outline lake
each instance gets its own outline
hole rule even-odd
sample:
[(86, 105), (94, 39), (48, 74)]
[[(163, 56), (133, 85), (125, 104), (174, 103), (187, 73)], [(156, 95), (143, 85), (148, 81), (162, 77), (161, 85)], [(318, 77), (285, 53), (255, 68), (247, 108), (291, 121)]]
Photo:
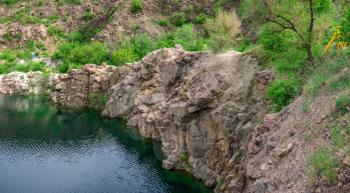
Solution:
[(7, 193), (212, 193), (203, 184), (186, 173), (166, 170), (161, 167), (162, 156), (160, 152), (160, 145), (152, 141), (139, 136), (136, 130), (125, 128), (125, 123), (120, 120), (102, 118), (99, 112), (91, 110), (72, 110), (52, 105), (44, 99), (36, 97), (0, 96), (0, 193)]

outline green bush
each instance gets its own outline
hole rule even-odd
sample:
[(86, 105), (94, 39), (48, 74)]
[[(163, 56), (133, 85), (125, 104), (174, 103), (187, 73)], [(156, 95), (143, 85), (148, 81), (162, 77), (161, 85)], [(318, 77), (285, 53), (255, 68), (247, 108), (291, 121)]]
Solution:
[(219, 11), (215, 18), (209, 19), (207, 20), (205, 24), (205, 28), (208, 32), (209, 34), (209, 38), (208, 45), (212, 48), (214, 52), (220, 52), (225, 50), (223, 49), (231, 48), (236, 45), (239, 41), (241, 34), (241, 22), (235, 12), (227, 12), (220, 10)]
[(82, 18), (84, 19), (82, 20), (88, 21), (92, 20), (94, 18), (94, 14), (89, 11), (85, 11), (87, 12), (84, 12), (84, 14)]
[(335, 105), (336, 109), (342, 112), (346, 112), (348, 111), (347, 108), (350, 104), (350, 96), (346, 95), (345, 95), (338, 97), (336, 100)]
[(23, 0), (1, 0), (0, 3), (0, 4), (11, 5), (15, 4)]
[(31, 66), (30, 70), (33, 71), (43, 71), (45, 66), (45, 63), (43, 62), (33, 62), (29, 65)]
[(299, 94), (298, 83), (297, 81), (291, 80), (282, 79), (274, 81), (268, 88), (267, 93), (267, 94), (269, 98), (272, 102), (274, 106), (274, 110), (278, 111), (280, 110), (287, 105)]
[(275, 52), (279, 52), (277, 53), (283, 52), (287, 50), (289, 46), (287, 41), (285, 37), (282, 36), (285, 34), (281, 33), (277, 34), (273, 32), (269, 31), (268, 27), (264, 27), (258, 36), (258, 44), (263, 46), (264, 49), (268, 51)]
[(71, 42), (82, 42), (84, 41), (84, 37), (80, 32), (76, 31), (73, 31), (71, 32), (66, 35), (66, 39)]
[(0, 51), (0, 58), (1, 60), (5, 60), (9, 62), (11, 62), (15, 60), (16, 60), (16, 55), (14, 51), (8, 49), (8, 50), (3, 51), (2, 54)]
[(121, 48), (116, 51), (112, 54), (112, 64), (117, 66), (121, 66), (127, 63), (130, 63), (136, 61), (138, 57), (137, 56), (134, 51), (131, 47), (127, 47), (125, 48)]
[(187, 18), (185, 13), (180, 12), (176, 12), (172, 14), (171, 19), (172, 24), (174, 24), (176, 26), (181, 26), (187, 22)]
[(336, 180), (337, 173), (337, 169), (336, 171), (337, 164), (333, 157), (333, 156), (330, 150), (326, 149), (322, 149), (317, 151), (311, 156), (309, 163), (309, 172), (314, 176), (312, 177), (317, 177), (318, 172), (328, 180), (332, 182)]
[(169, 19), (165, 18), (161, 19), (160, 19), (158, 23), (160, 26), (166, 27), (170, 26), (170, 23)]
[(108, 51), (105, 45), (99, 42), (94, 42), (87, 44), (81, 44), (78, 42), (67, 42), (69, 43), (65, 43), (58, 46), (58, 50), (53, 54), (52, 58), (61, 60), (63, 62), (62, 67), (59, 67), (58, 71), (63, 72), (73, 68), (77, 68), (80, 66), (87, 64), (95, 64), (99, 65), (103, 63), (104, 62), (108, 62), (110, 57), (109, 56)]
[(6, 74), (12, 71), (12, 67), (16, 65), (14, 62), (5, 62), (5, 63), (0, 65), (0, 74)]
[(53, 36), (62, 37), (64, 34), (63, 30), (60, 29), (53, 25), (49, 26), (47, 30), (49, 35)]
[(157, 48), (161, 48), (168, 47), (166, 48), (173, 47), (177, 44), (179, 44), (183, 46), (183, 48), (189, 51), (200, 51), (204, 49), (205, 47), (205, 43), (204, 39), (199, 36), (195, 31), (193, 25), (190, 24), (184, 25), (176, 30), (175, 32), (169, 33), (165, 35), (158, 38), (157, 43)]
[(132, 0), (131, 3), (130, 7), (130, 11), (133, 13), (141, 12), (143, 8), (143, 4), (142, 0)]
[(66, 73), (69, 69), (69, 64), (67, 63), (64, 63), (60, 64), (57, 68), (58, 72), (62, 73)]
[(98, 42), (91, 42), (93, 43), (83, 45), (75, 48), (72, 51), (70, 61), (73, 63), (85, 65), (83, 64), (95, 64), (99, 65), (107, 61), (109, 56), (107, 50), (107, 48), (102, 43)]
[(204, 24), (206, 22), (207, 18), (208, 17), (204, 14), (201, 14), (197, 16), (196, 17), (194, 22), (197, 24)]
[(151, 37), (145, 34), (140, 34), (142, 35), (133, 36), (131, 39), (131, 44), (138, 59), (140, 59), (146, 55), (150, 52), (156, 49), (155, 48), (154, 42)]

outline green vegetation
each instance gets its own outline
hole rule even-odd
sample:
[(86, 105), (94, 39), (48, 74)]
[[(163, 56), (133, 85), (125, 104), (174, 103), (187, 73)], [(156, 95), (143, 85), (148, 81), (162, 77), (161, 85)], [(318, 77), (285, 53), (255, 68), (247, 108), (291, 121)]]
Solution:
[(337, 148), (340, 148), (344, 146), (345, 144), (345, 130), (344, 130), (339, 127), (336, 127), (331, 130), (331, 137), (334, 144)]
[(58, 59), (62, 61), (63, 62), (60, 66), (58, 70), (60, 73), (66, 72), (71, 69), (78, 68), (83, 65), (86, 64), (97, 64), (99, 65), (109, 60), (109, 55), (106, 47), (102, 43), (98, 42), (94, 42), (87, 44), (82, 44), (78, 42), (70, 42), (63, 44), (58, 47), (58, 51), (51, 57), (54, 59)]
[(219, 11), (215, 18), (207, 20), (205, 24), (205, 27), (209, 34), (209, 38), (210, 38), (208, 42), (210, 47), (216, 52), (220, 52), (224, 50), (224, 48), (230, 48), (238, 42), (239, 37), (241, 33), (241, 22), (235, 12), (229, 13), (219, 10)]
[(143, 4), (142, 0), (132, 0), (131, 3), (130, 7), (130, 11), (133, 13), (141, 12), (143, 8)]
[(337, 163), (333, 157), (333, 156), (330, 150), (326, 149), (322, 149), (317, 151), (311, 156), (309, 163), (309, 173), (310, 177), (315, 178), (317, 178), (319, 174), (325, 177), (328, 181), (333, 182), (336, 180), (337, 173), (336, 166), (337, 168)]
[(279, 79), (281, 80), (277, 80), (270, 85), (268, 89), (268, 96), (274, 105), (274, 110), (278, 111), (282, 109), (282, 108), (290, 103), (299, 94), (298, 83), (295, 81), (287, 80)]
[(17, 3), (23, 1), (21, 0), (1, 0), (0, 3), (0, 4), (4, 4), (10, 6), (8, 5), (13, 5)]
[(175, 12), (171, 17), (171, 19), (170, 19), (173, 25), (178, 26), (178, 27), (181, 26), (187, 22), (187, 18), (185, 13), (179, 12)]
[(341, 111), (342, 112), (348, 112), (348, 108), (350, 104), (350, 96), (346, 95), (345, 95), (338, 97), (336, 100), (335, 106), (337, 110)]

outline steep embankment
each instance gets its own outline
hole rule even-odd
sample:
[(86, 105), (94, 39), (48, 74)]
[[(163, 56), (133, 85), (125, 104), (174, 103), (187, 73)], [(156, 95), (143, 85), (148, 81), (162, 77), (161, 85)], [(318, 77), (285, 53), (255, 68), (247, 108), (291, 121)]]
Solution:
[(180, 47), (170, 49), (162, 49), (149, 54), (139, 63), (121, 68), (106, 66), (97, 67), (93, 65), (86, 65), (82, 70), (74, 70), (68, 74), (55, 74), (47, 75), (39, 73), (13, 73), (6, 75), (0, 76), (0, 94), (35, 94), (44, 93), (48, 95), (52, 102), (75, 108), (90, 107), (99, 108), (106, 100), (107, 91), (109, 92), (107, 105), (103, 113), (106, 116), (128, 118), (130, 126), (137, 127), (142, 135), (161, 141), (163, 151), (166, 157), (162, 165), (169, 169), (184, 169), (201, 179), (210, 187), (219, 184), (218, 188), (229, 190), (242, 190), (244, 185), (242, 175), (237, 173), (240, 160), (245, 153), (243, 146), (250, 132), (257, 124), (259, 119), (264, 115), (266, 107), (264, 96), (266, 86), (273, 75), (272, 71), (260, 71), (256, 61), (251, 55), (234, 52), (229, 52), (217, 55), (204, 52), (186, 52)]
[[(335, 193), (346, 193), (350, 192), (350, 152), (349, 148), (350, 142), (350, 116), (348, 112), (349, 108), (349, 89), (338, 89), (342, 87), (342, 81), (347, 80), (350, 74), (349, 70), (345, 68), (338, 74), (329, 80), (323, 85), (324, 89), (316, 96), (310, 96), (306, 94), (298, 98), (291, 104), (278, 113), (267, 115), (264, 119), (263, 123), (256, 128), (250, 141), (247, 146), (248, 153), (243, 161), (247, 179), (246, 188), (244, 192), (269, 192), (302, 193), (306, 192)], [(334, 88), (328, 89), (332, 83)]]

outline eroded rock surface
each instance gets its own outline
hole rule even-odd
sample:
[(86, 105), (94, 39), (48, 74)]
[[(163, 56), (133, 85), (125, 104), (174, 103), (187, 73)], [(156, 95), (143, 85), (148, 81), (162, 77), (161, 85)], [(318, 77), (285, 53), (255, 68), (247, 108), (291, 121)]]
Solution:
[(102, 114), (106, 116), (127, 118), (129, 126), (137, 127), (142, 135), (161, 141), (163, 152), (167, 158), (163, 161), (163, 166), (168, 169), (184, 169), (201, 179), (209, 186), (214, 186), (228, 180), (227, 187), (218, 187), (216, 191), (227, 190), (238, 191), (243, 189), (243, 175), (239, 173), (237, 168), (245, 149), (241, 148), (249, 133), (257, 124), (257, 118), (265, 114), (265, 105), (262, 94), (273, 74), (270, 70), (259, 72), (256, 60), (252, 56), (234, 52), (229, 52), (221, 54), (186, 52), (181, 48), (165, 49), (154, 52), (145, 57), (140, 63), (133, 66), (122, 81), (112, 87), (109, 92), (109, 100)]

